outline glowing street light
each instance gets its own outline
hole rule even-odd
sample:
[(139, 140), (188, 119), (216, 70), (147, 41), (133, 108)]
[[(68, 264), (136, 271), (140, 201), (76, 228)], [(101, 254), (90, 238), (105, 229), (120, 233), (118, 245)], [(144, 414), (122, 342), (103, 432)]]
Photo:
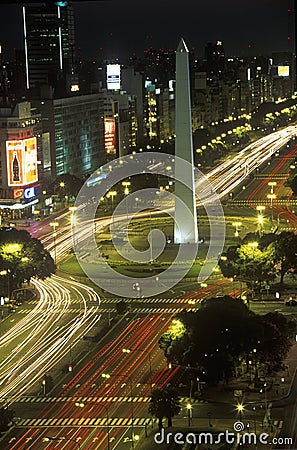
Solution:
[(112, 204), (113, 206), (114, 198), (117, 194), (117, 191), (113, 190), (115, 191), (111, 191), (107, 193), (106, 197), (109, 198), (111, 197), (112, 200)]
[(123, 353), (130, 354), (131, 352), (146, 353), (148, 356), (149, 365), (150, 377), (150, 389), (152, 393), (153, 384), (152, 381), (152, 371), (151, 356), (149, 351), (145, 349), (141, 349), (139, 350), (135, 349), (123, 348), (122, 351)]
[(261, 238), (263, 227), (264, 220), (263, 211), (267, 208), (263, 205), (258, 205), (256, 208), (256, 209), (258, 212), (258, 218), (257, 218), (259, 229), (259, 234)]
[(275, 193), (274, 192), (274, 187), (278, 184), (275, 182), (268, 182), (268, 186), (272, 187), (271, 188), (271, 194)]
[(188, 402), (186, 406), (188, 414), (188, 425), (190, 428), (191, 423), (192, 413), (192, 407), (191, 403)]
[(233, 221), (232, 226), (235, 227), (235, 232), (234, 234), (236, 238), (239, 237), (239, 232), (238, 228), (242, 225), (242, 222), (234, 222)]
[(50, 436), (46, 436), (43, 440), (44, 442), (53, 441), (62, 441), (73, 442), (77, 444), (78, 448), (78, 449), (82, 449), (81, 448), (79, 441), (78, 441), (74, 439), (68, 438), (63, 436), (59, 437), (61, 436), (55, 437), (57, 436), (52, 437)]
[(267, 198), (271, 200), (271, 219), (273, 222), (273, 200), (276, 199), (276, 194), (271, 194), (273, 193), (269, 194), (268, 193)]
[(134, 413), (133, 394), (133, 387), (131, 378), (127, 375), (121, 375), (119, 374), (111, 375), (108, 373), (103, 373), (102, 372), (101, 377), (108, 380), (109, 379), (112, 377), (121, 378), (123, 379), (125, 376), (129, 382), (130, 386), (131, 406), (131, 419), (132, 439), (132, 448), (134, 448), (134, 440), (136, 440), (134, 434)]
[(126, 189), (124, 189), (124, 194), (127, 195), (129, 194), (129, 186), (131, 186), (131, 182), (128, 181), (124, 182), (126, 181), (122, 182), (122, 186)]
[(237, 413), (239, 414), (239, 420), (242, 421), (242, 416), (245, 410), (245, 408), (243, 404), (242, 403), (238, 403), (236, 406)]

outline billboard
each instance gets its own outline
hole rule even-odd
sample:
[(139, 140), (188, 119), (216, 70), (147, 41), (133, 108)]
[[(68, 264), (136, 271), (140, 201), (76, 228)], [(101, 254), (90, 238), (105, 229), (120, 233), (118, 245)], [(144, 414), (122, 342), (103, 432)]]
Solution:
[(120, 89), (120, 82), (121, 84), (120, 75), (120, 65), (118, 64), (108, 64), (107, 67), (107, 89), (111, 90), (115, 90)]
[(286, 65), (287, 66), (281, 65), (283, 66), (278, 66), (278, 76), (281, 77), (289, 77), (290, 75), (290, 66)]
[(37, 146), (36, 137), (19, 140), (12, 140), (6, 141), (7, 177), (8, 175), (8, 186), (23, 186), (38, 181), (37, 162)]
[(105, 118), (104, 121), (104, 126), (105, 146), (105, 151), (110, 154), (116, 153), (116, 139), (115, 120), (111, 118)]
[(32, 137), (34, 138), (23, 139), (24, 149), (24, 167), (25, 185), (34, 183), (38, 181), (37, 160), (37, 146), (36, 137)]

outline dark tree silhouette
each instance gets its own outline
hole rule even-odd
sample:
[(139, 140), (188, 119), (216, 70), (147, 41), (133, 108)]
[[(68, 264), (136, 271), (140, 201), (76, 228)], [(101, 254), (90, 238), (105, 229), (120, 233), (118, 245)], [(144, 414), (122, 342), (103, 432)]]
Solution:
[(149, 413), (158, 419), (158, 423), (159, 429), (163, 428), (163, 419), (167, 417), (168, 423), (168, 427), (172, 427), (172, 419), (175, 415), (179, 414), (181, 408), (179, 402), (179, 398), (177, 393), (175, 389), (171, 387), (167, 387), (163, 389), (157, 389), (153, 390), (150, 396)]

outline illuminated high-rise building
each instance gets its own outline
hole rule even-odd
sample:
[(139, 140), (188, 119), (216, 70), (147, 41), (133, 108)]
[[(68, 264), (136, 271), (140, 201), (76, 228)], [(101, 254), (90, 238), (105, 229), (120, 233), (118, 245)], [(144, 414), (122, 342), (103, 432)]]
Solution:
[(183, 39), (182, 38), (176, 52), (176, 100), (175, 109), (176, 113), (175, 120), (175, 155), (185, 161), (185, 165), (181, 160), (175, 162), (175, 219), (174, 242), (178, 244), (196, 244), (198, 240), (197, 218), (194, 177), (193, 148), (191, 106), (189, 66), (189, 52)]
[(60, 2), (55, 3), (36, 3), (23, 6), (23, 19), (24, 39), (26, 70), (26, 85), (27, 89), (38, 87), (42, 85), (47, 84), (57, 87), (65, 86), (71, 83), (71, 79), (74, 75), (74, 23), (72, 6), (66, 3)]

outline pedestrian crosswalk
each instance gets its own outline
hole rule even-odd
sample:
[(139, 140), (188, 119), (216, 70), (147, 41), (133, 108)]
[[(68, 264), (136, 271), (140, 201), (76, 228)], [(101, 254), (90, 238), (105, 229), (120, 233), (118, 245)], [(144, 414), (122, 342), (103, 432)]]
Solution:
[[(169, 314), (181, 312), (184, 308), (183, 307), (177, 308), (158, 307), (152, 308), (154, 307), (149, 307), (143, 308), (139, 307), (137, 308), (133, 308), (130, 310), (134, 313), (167, 313)], [(58, 313), (60, 312), (67, 313), (77, 313), (80, 311), (79, 308), (67, 308), (67, 310), (62, 309), (58, 309), (54, 310)], [(103, 312), (113, 313), (117, 312), (116, 308), (102, 308), (101, 307), (100, 312), (105, 313)], [(18, 309), (17, 312), (21, 314), (27, 314), (31, 312), (33, 310), (27, 309)], [(199, 309), (197, 307), (193, 308), (191, 306), (191, 311), (195, 312)]]
[[(163, 313), (167, 313), (169, 314), (181, 312), (184, 308), (185, 306), (178, 308), (173, 308), (163, 307), (159, 306), (161, 307), (143, 307), (131, 308), (132, 313), (159, 313), (157, 314)], [(67, 308), (66, 310), (59, 308), (54, 310), (58, 313), (62, 312), (66, 314), (69, 313), (77, 313), (81, 310), (78, 308)], [(104, 307), (100, 308), (100, 312), (105, 313), (103, 312), (113, 313), (117, 312), (116, 308), (102, 308)], [(31, 312), (33, 310), (29, 309), (24, 308), (20, 309), (17, 309), (17, 312), (21, 314), (27, 314)], [(197, 307), (193, 308), (191, 306), (191, 311), (195, 312), (199, 309)], [(45, 309), (44, 312), (46, 311)]]
[[(186, 298), (175, 297), (167, 298), (152, 298), (148, 297), (150, 298), (132, 299), (131, 298), (131, 302), (135, 302), (136, 303), (138, 302), (151, 304), (156, 303), (188, 303), (188, 299)], [(115, 304), (120, 302), (123, 301), (123, 297), (115, 297), (113, 298), (105, 298), (101, 300), (101, 306), (103, 303), (103, 305), (108, 303)]]
[[(17, 401), (23, 403), (58, 403), (69, 402), (89, 404), (92, 403), (112, 403), (127, 402), (131, 403), (144, 402), (149, 402), (150, 397), (146, 396), (101, 396), (61, 396), (57, 397), (37, 396), (23, 396)], [(207, 403), (207, 401), (202, 399), (192, 399), (190, 403)], [(187, 397), (181, 397), (180, 402), (181, 404), (189, 402), (191, 400)]]
[[(77, 313), (81, 310), (78, 308), (67, 308), (66, 310), (61, 308), (58, 308), (54, 310), (57, 313), (62, 313), (60, 312), (67, 313)], [(27, 314), (33, 311), (31, 310), (33, 309), (29, 309), (23, 308), (22, 309), (18, 309), (15, 311), (21, 314)], [(44, 310), (40, 310), (41, 313), (48, 311), (45, 308)]]
[(106, 427), (107, 425), (111, 427), (120, 426), (145, 426), (151, 423), (152, 418), (132, 418), (122, 417), (118, 418), (110, 417), (107, 421), (107, 417), (95, 418), (90, 417), (86, 418), (85, 417), (81, 418), (30, 418), (20, 419), (16, 422), (16, 426), (19, 427), (31, 428), (38, 427), (36, 428), (43, 427), (98, 427), (102, 426)]

